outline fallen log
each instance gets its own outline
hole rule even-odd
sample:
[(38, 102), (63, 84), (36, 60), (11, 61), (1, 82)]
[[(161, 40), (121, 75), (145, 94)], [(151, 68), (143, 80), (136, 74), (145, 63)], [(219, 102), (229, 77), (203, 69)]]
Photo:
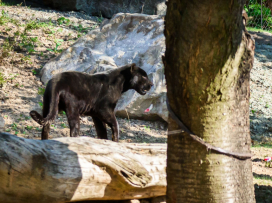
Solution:
[(57, 203), (92, 200), (120, 200), (149, 198), (158, 196), (162, 196), (166, 194), (166, 144), (141, 144), (117, 143), (107, 140), (101, 140), (87, 137), (69, 138), (61, 138), (50, 140), (34, 140), (21, 138), (7, 133), (0, 132), (0, 202), (11, 203)]

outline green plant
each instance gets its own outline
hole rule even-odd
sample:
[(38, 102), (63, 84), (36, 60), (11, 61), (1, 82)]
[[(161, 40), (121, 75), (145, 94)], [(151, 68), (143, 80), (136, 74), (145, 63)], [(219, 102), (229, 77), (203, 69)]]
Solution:
[(87, 31), (87, 28), (84, 28), (80, 23), (78, 26), (74, 26), (74, 29), (79, 32), (83, 32)]
[[(19, 26), (19, 21), (11, 18), (9, 16), (7, 11), (6, 13), (3, 9), (1, 12), (1, 14), (2, 14), (0, 18), (0, 25), (3, 25), (7, 23), (8, 22), (10, 22), (18, 26)], [(8, 29), (12, 29), (10, 28), (5, 28)]]
[(27, 125), (26, 129), (29, 130), (33, 129), (33, 126), (29, 126)]
[(61, 28), (57, 29), (57, 32), (63, 32), (63, 30), (64, 29)]
[(264, 143), (258, 144), (260, 143), (256, 144), (253, 144), (252, 147), (257, 148), (263, 147), (266, 148), (272, 148), (272, 144), (270, 143)]
[(11, 81), (15, 79), (19, 74), (13, 74), (15, 75), (11, 74), (9, 75), (12, 77), (7, 80), (11, 80)]
[(6, 82), (6, 81), (2, 73), (0, 71), (0, 87), (4, 87), (3, 86)]
[(51, 128), (52, 126), (55, 130), (56, 128), (57, 127), (53, 124), (51, 124)]
[(61, 127), (66, 128), (67, 128), (67, 125), (63, 123), (62, 122)]
[(55, 33), (56, 31), (52, 29), (48, 29), (43, 31), (46, 32), (44, 33), (51, 35)]
[(65, 115), (66, 115), (66, 112), (65, 111), (61, 111), (60, 114)]
[(40, 107), (43, 107), (43, 103), (41, 102), (39, 102)]
[(63, 43), (60, 43), (64, 41), (61, 39), (57, 39), (53, 42), (55, 42), (55, 48), (53, 49), (48, 49), (50, 48), (46, 49), (55, 53), (61, 53), (62, 51), (62, 49), (58, 50), (58, 47)]
[(5, 24), (8, 22), (9, 22), (9, 18), (7, 13), (3, 10), (2, 10), (1, 14), (2, 14), (0, 18), (0, 25), (4, 25)]
[[(268, 30), (272, 28), (272, 20), (271, 13), (270, 9), (263, 4), (262, 6), (260, 3), (260, 1), (256, 0), (249, 0), (249, 2), (248, 6), (244, 6), (244, 8), (247, 13), (249, 17), (247, 24), (249, 27), (253, 27), (262, 29), (266, 29)], [(261, 21), (262, 18), (262, 23)]]
[(44, 95), (45, 89), (45, 88), (38, 87), (38, 94), (40, 95)]
[(31, 59), (29, 55), (25, 56), (20, 59), (25, 62), (28, 61), (32, 60)]
[(35, 70), (32, 70), (33, 75), (36, 75), (37, 73), (38, 72), (34, 69)]
[(17, 130), (17, 124), (15, 123), (14, 122), (11, 126), (13, 130)]
[(66, 17), (61, 17), (57, 19), (58, 24), (60, 25), (64, 24), (69, 25), (70, 21), (71, 20), (64, 18)]
[(2, 45), (2, 57), (5, 57), (10, 56), (10, 52), (12, 52), (14, 48), (14, 41), (9, 37), (5, 39), (3, 44)]
[(269, 108), (268, 102), (267, 104), (266, 102), (265, 108)]
[(51, 21), (46, 23), (46, 22), (35, 21), (33, 20), (34, 21), (30, 21), (26, 24), (25, 31), (29, 31), (34, 29), (45, 28), (53, 25)]
[(35, 52), (34, 48), (36, 44), (37, 42), (38, 44), (38, 37), (29, 37), (25, 34), (27, 33), (23, 33), (21, 34), (20, 35), (21, 39), (21, 43), (19, 43), (19, 46), (26, 49), (29, 54), (30, 54), (34, 52)]
[(148, 131), (150, 131), (150, 127), (148, 126), (144, 126), (144, 129)]
[(251, 111), (253, 115), (256, 111), (257, 110), (251, 110)]
[(98, 23), (102, 23), (104, 19), (102, 16), (102, 14), (100, 14), (100, 17), (97, 17), (97, 21)]

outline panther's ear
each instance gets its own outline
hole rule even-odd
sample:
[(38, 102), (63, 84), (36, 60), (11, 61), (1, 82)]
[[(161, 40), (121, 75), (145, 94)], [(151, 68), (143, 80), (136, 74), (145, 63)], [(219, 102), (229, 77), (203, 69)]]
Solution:
[(133, 72), (136, 68), (136, 64), (134, 63), (132, 63), (131, 66), (131, 72)]

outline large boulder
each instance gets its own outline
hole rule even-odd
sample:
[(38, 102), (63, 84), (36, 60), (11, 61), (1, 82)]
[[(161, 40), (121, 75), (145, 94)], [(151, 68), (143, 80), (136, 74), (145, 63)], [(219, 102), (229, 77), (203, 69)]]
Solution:
[(4, 131), (5, 124), (5, 120), (4, 119), (1, 115), (0, 113), (0, 131)]
[(140, 13), (152, 15), (165, 15), (166, 11), (166, 7), (165, 2), (167, 0), (141, 0), (137, 1), (131, 0), (43, 0), (44, 4), (58, 9), (65, 10), (78, 10), (83, 11), (90, 15), (97, 16), (102, 16), (107, 18), (111, 18), (114, 14), (122, 12), (125, 13)]
[[(164, 74), (164, 67), (161, 58), (165, 51), (165, 38), (163, 33), (164, 27), (164, 18), (155, 15), (133, 14), (125, 14), (121, 13), (114, 16), (110, 21), (106, 22), (99, 28), (91, 31), (86, 35), (82, 37), (70, 47), (64, 51), (57, 57), (49, 61), (42, 70), (42, 82), (47, 83), (50, 78), (55, 74), (65, 71), (73, 70), (91, 73), (95, 73), (119, 67), (131, 63), (135, 63), (146, 71), (149, 77), (154, 84), (149, 93), (144, 96), (139, 95), (136, 91), (130, 90), (123, 94), (116, 107), (117, 115), (127, 117), (127, 112), (130, 118), (136, 118), (153, 120), (160, 118), (167, 120), (168, 113), (166, 107), (166, 90)], [(150, 106), (152, 107), (149, 112), (144, 112)]]

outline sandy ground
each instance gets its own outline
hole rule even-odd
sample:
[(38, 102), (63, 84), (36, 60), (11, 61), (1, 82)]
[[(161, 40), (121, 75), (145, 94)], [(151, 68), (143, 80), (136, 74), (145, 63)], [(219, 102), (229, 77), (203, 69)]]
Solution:
[[(65, 13), (35, 9), (31, 9), (22, 7), (2, 7), (4, 11), (3, 15), (7, 17), (6, 22), (0, 28), (0, 44), (3, 46), (12, 46), (7, 51), (2, 48), (2, 56), (0, 59), (0, 71), (3, 75), (5, 79), (5, 83), (0, 90), (1, 114), (5, 121), (5, 131), (15, 134), (20, 137), (35, 139), (40, 139), (41, 127), (29, 117), (29, 111), (34, 110), (41, 112), (42, 106), (42, 94), (45, 87), (40, 81), (39, 71), (48, 60), (55, 57), (63, 49), (65, 49), (75, 42), (79, 36), (83, 35), (89, 30), (99, 25), (101, 20), (97, 18), (84, 19), (84, 16), (78, 16), (74, 13)], [(118, 118), (120, 129), (120, 142), (129, 142), (165, 143), (167, 138), (166, 134), (167, 124), (159, 121), (151, 122), (138, 120)], [(62, 137), (69, 136), (69, 130), (67, 120), (65, 115), (59, 114), (55, 122), (51, 127), (50, 138)], [(25, 37), (29, 39), (37, 38), (34, 48), (35, 51), (31, 53), (27, 52), (27, 48), (18, 48), (22, 42), (22, 37), (16, 37), (16, 32), (24, 33), (26, 27), (35, 27), (33, 21), (38, 22), (45, 22), (42, 27), (30, 29), (26, 31)], [(81, 117), (81, 136), (87, 136), (96, 137), (96, 133), (91, 117)], [(65, 18), (66, 22), (69, 20), (70, 24), (60, 24), (58, 19)], [(47, 49), (55, 50), (56, 43), (61, 43), (56, 52)], [(20, 49), (15, 53), (11, 50), (15, 48)], [(19, 27), (17, 24), (14, 20), (18, 20)], [(110, 135), (110, 128), (107, 133)]]
[[(46, 62), (57, 55), (63, 49), (65, 49), (75, 42), (77, 38), (84, 34), (90, 29), (99, 25), (102, 19), (96, 18), (85, 18), (74, 13), (66, 13), (51, 11), (45, 11), (41, 9), (20, 7), (1, 7), (2, 13), (0, 20), (0, 57), (0, 72), (4, 81), (2, 85), (0, 76), (0, 112), (5, 121), (5, 131), (21, 137), (33, 139), (40, 139), (41, 127), (29, 117), (29, 113), (32, 109), (41, 112), (42, 106), (42, 93), (45, 87), (40, 81), (40, 76), (39, 72)], [(166, 143), (167, 139), (167, 124), (159, 121), (145, 121), (130, 119), (124, 119), (118, 118), (120, 129), (120, 142), (159, 143)], [(254, 179), (257, 202), (272, 202), (272, 169), (266, 166), (262, 160), (266, 156), (272, 156), (272, 149), (265, 147), (253, 147), (252, 150), (254, 157), (252, 158)], [(50, 138), (63, 137), (69, 136), (69, 130), (67, 120), (65, 115), (59, 114), (55, 122), (51, 127)], [(92, 120), (88, 117), (81, 117), (81, 136), (86, 136), (97, 137)], [(263, 43), (268, 43), (272, 40), (270, 34), (260, 33), (254, 33), (254, 37), (263, 41)], [(27, 48), (26, 43), (22, 45), (23, 36), (29, 40), (33, 39), (34, 51), (30, 53)], [(35, 23), (30, 23), (37, 20), (44, 23), (42, 27), (36, 26), (35, 28)], [(59, 24), (61, 18), (67, 20)], [(57, 43), (61, 44), (53, 51)], [(29, 29), (25, 31), (26, 27), (30, 27)], [(110, 136), (110, 131), (108, 128), (108, 133)]]

